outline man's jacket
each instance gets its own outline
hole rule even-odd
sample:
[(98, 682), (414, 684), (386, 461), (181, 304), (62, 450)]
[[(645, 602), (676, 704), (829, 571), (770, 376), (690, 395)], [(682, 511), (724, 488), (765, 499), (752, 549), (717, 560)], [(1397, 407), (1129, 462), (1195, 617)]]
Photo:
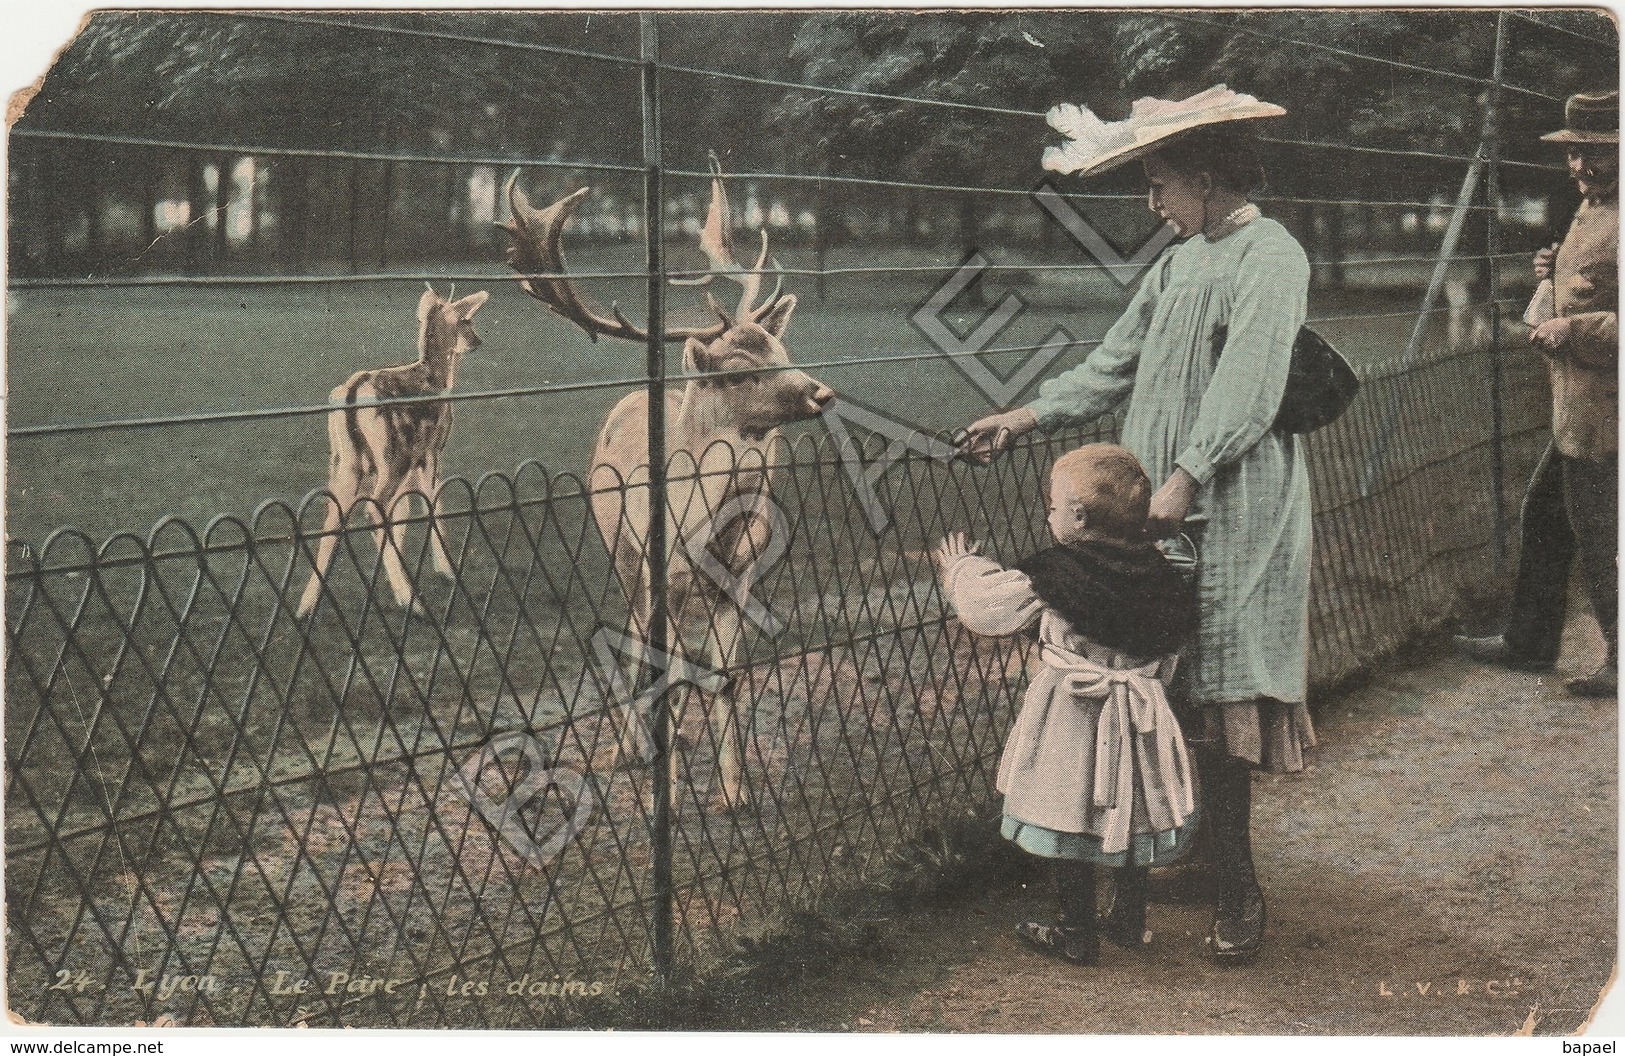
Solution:
[(1613, 459), (1618, 451), (1618, 238), (1619, 220), (1617, 187), (1607, 195), (1581, 203), (1556, 257), (1554, 279), (1555, 312), (1571, 321), (1571, 331), (1567, 342), (1548, 358), (1553, 394), (1553, 431), (1558, 450), (1566, 456), (1591, 460)]

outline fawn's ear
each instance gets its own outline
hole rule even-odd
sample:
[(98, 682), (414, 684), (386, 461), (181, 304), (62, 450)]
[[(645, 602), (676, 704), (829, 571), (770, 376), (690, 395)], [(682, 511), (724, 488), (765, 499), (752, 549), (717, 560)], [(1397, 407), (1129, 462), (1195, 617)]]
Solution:
[(425, 291), (420, 300), (417, 311), (417, 317), (420, 322), (426, 321), (433, 308), (440, 303), (440, 299), (432, 288)]
[(787, 331), (790, 317), (798, 303), (794, 294), (782, 296), (770, 310), (756, 322), (776, 339), (783, 340)]
[(450, 307), (453, 314), (465, 318), (471, 318), (480, 307), (485, 303), (489, 296), (488, 291), (478, 291), (453, 303)]

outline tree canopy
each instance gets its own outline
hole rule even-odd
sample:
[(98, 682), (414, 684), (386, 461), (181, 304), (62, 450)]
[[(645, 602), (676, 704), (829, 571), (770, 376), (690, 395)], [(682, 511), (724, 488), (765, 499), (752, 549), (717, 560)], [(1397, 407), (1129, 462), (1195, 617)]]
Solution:
[[(1385, 196), (1424, 199), (1454, 192), (1466, 157), (1479, 150), (1499, 22), (1507, 36), (1499, 102), (1503, 152), (1512, 160), (1555, 162), (1536, 137), (1561, 122), (1564, 95), (1618, 81), (1617, 35), (1610, 19), (1596, 11), (1171, 10), (724, 11), (662, 13), (664, 161), (674, 169), (703, 170), (706, 152), (716, 150), (727, 170), (1025, 191), (1043, 178), (1038, 159), (1052, 136), (1041, 115), (1059, 101), (1085, 104), (1107, 119), (1121, 118), (1138, 95), (1180, 97), (1221, 81), (1288, 107), (1289, 117), (1271, 124), (1271, 192), (1285, 196), (1359, 199), (1380, 185)], [(22, 160), (29, 172), (73, 171), (73, 181), (41, 175), (24, 206), (41, 213), (37, 243), (77, 214), (96, 243), (97, 208), (70, 200), (87, 181), (116, 197), (153, 199), (158, 184), (182, 179), (195, 216), (208, 192), (203, 174), (259, 148), (469, 158), (478, 157), (641, 164), (638, 14), (630, 12), (345, 12), (109, 11), (97, 13), (52, 69), (15, 128), (219, 144), (215, 157), (171, 158), (103, 143), (56, 140)], [(346, 179), (352, 263), (372, 209), (388, 228), (393, 201), (410, 194), (414, 210), (456, 210), (458, 174), (363, 172), (364, 161), (339, 164), (294, 155), (272, 158), (268, 209), (298, 241), (332, 221), (306, 211), (310, 193)], [(906, 189), (889, 197), (848, 183), (838, 192), (858, 208), (910, 213), (905, 229), (952, 214), (964, 239), (1000, 210), (999, 199), (968, 193), (924, 203)], [(1509, 167), (1502, 186), (1539, 195), (1563, 186), (1547, 170)], [(1127, 169), (1091, 183), (1090, 190), (1137, 190), (1137, 175)], [(810, 184), (785, 180), (783, 194), (807, 201)], [(703, 189), (672, 180), (672, 195), (703, 196)]]

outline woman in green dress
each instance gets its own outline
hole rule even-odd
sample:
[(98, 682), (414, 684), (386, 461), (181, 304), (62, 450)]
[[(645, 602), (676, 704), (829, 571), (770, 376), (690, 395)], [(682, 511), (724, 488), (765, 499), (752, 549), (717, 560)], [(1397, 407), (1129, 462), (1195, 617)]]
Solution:
[(1155, 486), (1147, 530), (1155, 536), (1188, 534), (1198, 546), (1200, 623), (1193, 655), (1186, 660), (1192, 720), (1185, 729), (1196, 751), (1214, 860), (1215, 919), (1205, 942), (1215, 959), (1232, 962), (1250, 959), (1262, 945), (1266, 910), (1250, 852), (1251, 771), (1298, 772), (1314, 739), (1306, 699), (1311, 510), (1305, 448), (1297, 437), (1271, 427), (1285, 389), (1294, 338), (1305, 320), (1309, 266), (1300, 244), (1247, 200), (1264, 176), (1247, 123), (1285, 111), (1220, 87), (1183, 101), (1140, 100), (1128, 121), (1107, 124), (1077, 107), (1056, 108), (1050, 121), (1075, 140), (1046, 154), (1046, 167), (1087, 174), (1141, 159), (1149, 186), (1148, 205), (1181, 239), (1148, 270), (1124, 314), (1082, 365), (1043, 383), (1030, 405), (983, 418), (968, 428), (962, 451), (976, 460), (988, 461), (1024, 432), (1088, 423), (1127, 404), (1120, 442), (1140, 458)]

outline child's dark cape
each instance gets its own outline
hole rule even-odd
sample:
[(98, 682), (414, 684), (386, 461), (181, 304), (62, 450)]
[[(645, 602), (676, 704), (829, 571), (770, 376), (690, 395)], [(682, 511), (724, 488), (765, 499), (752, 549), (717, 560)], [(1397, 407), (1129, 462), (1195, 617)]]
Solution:
[(1028, 575), (1040, 600), (1064, 617), (1085, 638), (1136, 657), (1160, 656), (1177, 651), (1196, 630), (1197, 602), (1194, 583), (1181, 575), (1151, 543), (1126, 546), (1094, 542), (1047, 548), (1018, 561), (1016, 569)]

